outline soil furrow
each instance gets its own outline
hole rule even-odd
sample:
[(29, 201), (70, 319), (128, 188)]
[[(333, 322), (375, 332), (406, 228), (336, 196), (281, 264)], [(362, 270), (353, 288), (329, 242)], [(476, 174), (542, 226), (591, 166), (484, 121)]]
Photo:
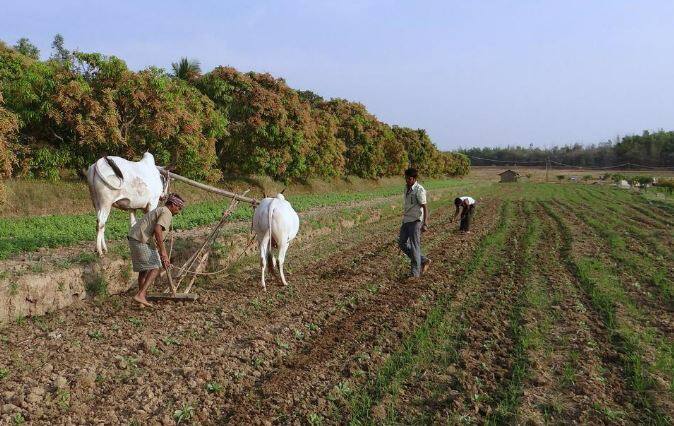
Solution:
[(635, 421), (630, 405), (631, 393), (626, 388), (616, 361), (618, 354), (613, 350), (608, 336), (600, 318), (588, 306), (583, 295), (578, 292), (579, 285), (566, 269), (560, 254), (562, 244), (559, 232), (549, 216), (539, 207), (537, 216), (543, 225), (543, 232), (546, 238), (541, 240), (539, 248), (536, 252), (536, 270), (531, 282), (530, 302), (532, 306), (525, 313), (526, 327), (530, 332), (530, 345), (528, 357), (531, 361), (530, 372), (524, 387), (522, 403), (517, 415), (521, 422), (546, 423), (558, 423), (571, 422), (586, 423)]
[[(612, 262), (606, 262), (593, 245), (594, 241), (583, 222), (572, 212), (568, 212), (562, 217), (545, 204), (546, 211), (556, 222), (563, 241), (561, 252), (569, 273), (577, 280), (589, 303), (602, 320), (615, 350), (619, 355), (618, 361), (622, 367), (624, 379), (633, 392), (632, 403), (640, 409), (641, 421), (658, 423), (671, 421), (667, 414), (672, 412), (672, 401), (668, 394), (669, 382), (663, 378), (672, 374), (662, 369), (654, 369), (660, 349), (653, 346), (659, 339), (658, 332), (643, 326), (642, 322), (645, 318), (639, 311), (639, 307), (629, 303), (629, 298), (624, 294), (624, 290), (613, 270)], [(666, 363), (671, 362), (665, 358)]]
[[(422, 317), (428, 303), (434, 299), (433, 292), (429, 290), (429, 281), (437, 281), (437, 276), (446, 276), (447, 272), (439, 269), (442, 265), (438, 261), (445, 250), (442, 244), (453, 237), (449, 236), (448, 228), (436, 216), (434, 228), (445, 230), (435, 235), (429, 236), (424, 244), (429, 257), (436, 260), (432, 270), (419, 282), (414, 281), (400, 282), (401, 277), (391, 265), (385, 266), (390, 261), (390, 254), (378, 254), (379, 273), (369, 270), (363, 271), (363, 279), (375, 275), (379, 290), (377, 296), (358, 303), (353, 309), (329, 322), (317, 337), (308, 342), (304, 349), (288, 359), (285, 363), (256, 384), (257, 392), (249, 395), (244, 401), (233, 401), (233, 410), (226, 415), (228, 420), (235, 423), (250, 421), (257, 417), (263, 417), (270, 412), (277, 412), (282, 419), (301, 419), (313, 409), (319, 412), (328, 412), (334, 395), (329, 393), (338, 382), (351, 379), (354, 373), (365, 366), (370, 369), (372, 360), (377, 356), (372, 353), (376, 343), (381, 351), (387, 351), (398, 342), (404, 332)], [(340, 271), (339, 275), (349, 280), (358, 280), (358, 275), (348, 271)], [(353, 356), (366, 358), (369, 362), (353, 361)], [(491, 210), (485, 205), (485, 211)], [(383, 338), (375, 339), (382, 334)]]

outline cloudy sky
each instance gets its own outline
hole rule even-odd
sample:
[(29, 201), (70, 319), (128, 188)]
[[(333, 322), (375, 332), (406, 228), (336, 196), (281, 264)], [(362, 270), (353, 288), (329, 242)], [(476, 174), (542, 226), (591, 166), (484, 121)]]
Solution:
[(119, 56), (136, 70), (152, 65), (167, 68), (182, 56), (200, 60), (204, 72), (218, 65), (230, 65), (242, 71), (268, 72), (287, 81), (292, 88), (311, 90), (327, 98), (338, 97), (361, 102), (376, 116), (387, 123), (426, 129), (440, 149), (515, 144), (545, 146), (570, 143), (594, 143), (645, 130), (674, 129), (674, 2), (641, 0), (476, 1), (251, 1), (39, 1), (0, 1), (0, 39), (10, 44), (25, 36), (40, 48), (43, 59), (50, 55), (50, 43), (57, 32), (64, 36), (67, 48)]

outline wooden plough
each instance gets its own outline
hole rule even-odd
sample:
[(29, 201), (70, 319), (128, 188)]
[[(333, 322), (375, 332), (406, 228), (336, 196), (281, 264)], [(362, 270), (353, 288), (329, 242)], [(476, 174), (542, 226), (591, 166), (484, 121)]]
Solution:
[[(192, 300), (196, 300), (198, 295), (190, 292), (198, 275), (215, 275), (222, 272), (226, 268), (213, 272), (203, 272), (206, 266), (211, 253), (212, 246), (217, 238), (222, 227), (228, 218), (236, 209), (239, 202), (247, 202), (254, 206), (258, 205), (258, 200), (246, 196), (247, 190), (242, 194), (238, 194), (200, 183), (168, 171), (163, 168), (159, 168), (161, 174), (165, 176), (168, 180), (173, 179), (181, 181), (195, 187), (233, 199), (230, 204), (198, 250), (190, 256), (186, 262), (180, 267), (173, 266), (165, 272), (169, 284), (162, 293), (149, 293), (147, 299)], [(169, 259), (171, 254), (174, 239), (170, 229), (170, 242)], [(254, 240), (252, 238), (242, 253), (242, 255)], [(172, 270), (178, 270), (176, 275), (172, 276)]]

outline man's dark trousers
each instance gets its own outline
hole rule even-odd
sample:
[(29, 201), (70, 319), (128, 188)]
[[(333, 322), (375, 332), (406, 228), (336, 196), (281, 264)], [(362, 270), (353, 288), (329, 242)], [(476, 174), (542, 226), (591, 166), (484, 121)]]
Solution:
[(412, 276), (419, 277), (421, 272), (421, 265), (426, 262), (426, 257), (421, 254), (420, 240), (421, 238), (421, 229), (422, 225), (421, 221), (415, 221), (413, 222), (403, 223), (400, 229), (399, 241), (399, 247), (411, 260), (411, 272)]
[(474, 205), (470, 205), (464, 215), (461, 217), (460, 228), (461, 231), (469, 231), (470, 229), (470, 225), (472, 218), (474, 214), (474, 209), (475, 209)]

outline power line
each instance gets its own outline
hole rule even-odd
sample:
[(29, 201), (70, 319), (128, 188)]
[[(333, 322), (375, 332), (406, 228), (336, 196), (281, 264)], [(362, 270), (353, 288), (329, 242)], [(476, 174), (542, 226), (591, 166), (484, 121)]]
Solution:
[(492, 159), (474, 156), (466, 154), (463, 154), (473, 159), (483, 160), (488, 161), (503, 163), (512, 164), (538, 164), (545, 163), (545, 161), (518, 161), (498, 160)]
[[(625, 168), (629, 168), (631, 167), (644, 169), (661, 170), (665, 171), (674, 170), (674, 167), (668, 166), (649, 166), (628, 162), (606, 166), (587, 166), (573, 165), (550, 159), (549, 163), (571, 168), (590, 170), (603, 170)], [(466, 154), (463, 154), (473, 159), (510, 165), (517, 165), (524, 166), (529, 165), (546, 164), (545, 160), (518, 161), (500, 160), (474, 156)]]

